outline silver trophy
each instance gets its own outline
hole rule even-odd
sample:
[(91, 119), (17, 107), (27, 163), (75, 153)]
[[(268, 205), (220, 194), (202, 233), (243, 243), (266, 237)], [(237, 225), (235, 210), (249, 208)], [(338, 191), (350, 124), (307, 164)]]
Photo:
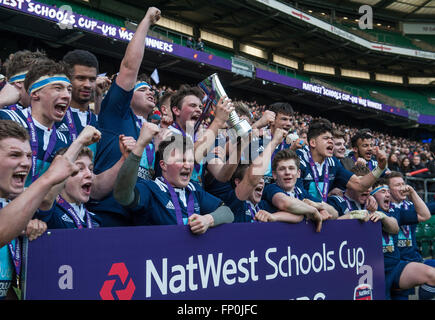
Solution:
[[(216, 72), (215, 72), (197, 85), (204, 91), (207, 96), (207, 103), (205, 108), (203, 114), (207, 114), (210, 104), (216, 106), (218, 102), (223, 96), (227, 96), (221, 83)], [(228, 132), (230, 137), (234, 141), (239, 137), (245, 137), (250, 133), (252, 129), (249, 123), (245, 120), (241, 120), (235, 111), (232, 111), (227, 122), (229, 126)]]

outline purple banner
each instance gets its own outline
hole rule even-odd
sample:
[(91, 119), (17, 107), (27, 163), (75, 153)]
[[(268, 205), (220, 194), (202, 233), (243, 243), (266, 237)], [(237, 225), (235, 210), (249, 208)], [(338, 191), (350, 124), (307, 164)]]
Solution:
[[(121, 41), (130, 41), (134, 34), (134, 32), (125, 28), (114, 25), (72, 12), (71, 6), (63, 6), (59, 8), (29, 0), (0, 0), (0, 6), (15, 10), (57, 23), (60, 28), (69, 29), (77, 29), (82, 30)], [(408, 112), (407, 110), (389, 106), (360, 97), (353, 96), (343, 92), (338, 91), (321, 86), (257, 68), (256, 74), (257, 78), (282, 84), (291, 87), (315, 93), (327, 97), (361, 106), (395, 114), (403, 117), (408, 118)], [(150, 49), (155, 50), (220, 68), (228, 71), (232, 70), (232, 61), (209, 53), (198, 51), (173, 43), (168, 42), (151, 37), (146, 37), (146, 47)], [(422, 115), (418, 121), (419, 123), (428, 124), (435, 124), (435, 116), (430, 116)]]
[[(57, 23), (61, 29), (76, 29), (94, 33), (101, 36), (107, 37), (121, 41), (130, 41), (134, 35), (133, 31), (82, 15), (73, 12), (70, 6), (65, 5), (59, 8), (29, 0), (0, 0), (0, 6), (15, 10)], [(224, 69), (231, 70), (231, 61), (208, 53), (198, 51), (173, 43), (168, 42), (147, 36), (146, 41), (146, 47), (152, 49), (171, 54)]]
[[(291, 78), (261, 69), (257, 69), (257, 78), (282, 84), (288, 86), (307, 91), (337, 100), (350, 103), (368, 108), (395, 114), (407, 118), (409, 116), (407, 110), (394, 107), (363, 98), (351, 95), (344, 92), (328, 88), (321, 85), (314, 84), (300, 80)], [(435, 124), (435, 117), (430, 120), (426, 120), (428, 124)]]
[(110, 300), (151, 299), (238, 300), (249, 299), (272, 300), (305, 299), (385, 299), (384, 264), (381, 242), (381, 223), (349, 221), (325, 221), (321, 233), (315, 233), (313, 223), (286, 224), (282, 223), (236, 223), (212, 228), (202, 235), (193, 235), (186, 226), (165, 226), (56, 230), (28, 244), (25, 262), (24, 288), (25, 299), (76, 300)]

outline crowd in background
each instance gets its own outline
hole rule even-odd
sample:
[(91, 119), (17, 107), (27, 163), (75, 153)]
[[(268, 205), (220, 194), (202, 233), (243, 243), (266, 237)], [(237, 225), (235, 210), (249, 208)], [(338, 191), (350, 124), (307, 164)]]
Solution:
[[(435, 176), (434, 161), (435, 143), (426, 144), (363, 128), (356, 128), (297, 111), (287, 101), (267, 104), (221, 97), (205, 114), (204, 104), (210, 102), (209, 95), (194, 84), (174, 88), (161, 84), (152, 86), (150, 76), (139, 73), (144, 58), (145, 38), (149, 27), (160, 19), (160, 10), (150, 7), (127, 48), (118, 72), (111, 77), (98, 75), (101, 71), (96, 56), (87, 50), (71, 50), (59, 61), (54, 61), (42, 52), (19, 51), (8, 57), (8, 81), (0, 93), (0, 267), (7, 271), (0, 278), (0, 299), (11, 296), (11, 287), (20, 287), (20, 242), (24, 234), (31, 240), (40, 236), (48, 229), (174, 225), (185, 225), (193, 234), (203, 234), (210, 228), (229, 223), (277, 222), (298, 223), (304, 220), (313, 222), (316, 232), (321, 232), (323, 220), (356, 219), (381, 223), (384, 233), (382, 243), (385, 265), (386, 297), (398, 290), (406, 300), (409, 294), (406, 290), (422, 285), (422, 289), (431, 299), (435, 286), (435, 260), (420, 256), (415, 236), (415, 225), (429, 220), (434, 211), (435, 202), (425, 203), (417, 192), (422, 190), (422, 184), (407, 185), (401, 175), (410, 176), (415, 171), (427, 168), (427, 172), (420, 172), (419, 177)], [(253, 129), (249, 132), (244, 125), (239, 127), (242, 136), (234, 137), (229, 125), (235, 113)], [(200, 131), (188, 131), (192, 123), (200, 125)], [(343, 148), (338, 151), (337, 143), (341, 138)]]

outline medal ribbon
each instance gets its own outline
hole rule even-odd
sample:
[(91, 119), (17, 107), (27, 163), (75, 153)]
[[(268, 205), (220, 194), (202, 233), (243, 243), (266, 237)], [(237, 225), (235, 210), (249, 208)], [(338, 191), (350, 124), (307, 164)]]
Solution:
[(251, 214), (251, 218), (252, 216), (251, 222), (258, 222), (258, 221), (254, 219), (257, 212), (260, 210), (258, 204), (257, 204), (253, 207), (251, 203), (248, 203), (250, 212)]
[[(67, 110), (66, 115), (66, 120), (69, 130), (70, 137), (72, 141), (75, 141), (76, 140), (78, 135), (74, 120), (72, 111), (70, 106)], [(88, 107), (88, 119), (86, 124), (89, 125), (91, 124), (92, 117), (91, 112)]]
[(323, 168), (324, 175), (324, 179), (323, 192), (320, 190), (319, 183), (319, 175), (318, 171), (311, 154), (311, 151), (308, 151), (308, 153), (309, 163), (312, 170), (316, 187), (324, 202), (328, 201), (327, 200), (327, 196), (329, 185), (329, 167), (327, 162), (327, 158), (325, 158)]
[[(12, 241), (8, 243), (8, 247), (11, 254), (11, 255), (15, 270), (17, 279), (17, 285), (19, 282), (18, 278), (19, 280), (21, 269), (21, 264), (22, 260), (21, 253), (21, 247), (20, 241), (19, 237), (15, 238), (15, 249), (13, 245), (13, 239)], [(0, 209), (2, 209), (3, 205), (0, 201)]]
[[(39, 177), (39, 173), (36, 172), (37, 168), (38, 143), (38, 137), (36, 132), (36, 128), (31, 115), (29, 111), (27, 118), (27, 120), (29, 131), (30, 137), (30, 141), (32, 152), (32, 183)], [(52, 130), (49, 140), (48, 146), (43, 158), (43, 162), (42, 166), (48, 159), (52, 153), (56, 144), (57, 136), (55, 126), (53, 126), (51, 130)], [(41, 166), (40, 170), (43, 168)]]
[[(68, 214), (73, 220), (75, 224), (78, 229), (83, 229), (83, 225), (78, 215), (72, 206), (63, 198), (59, 195), (58, 194), (57, 201), (57, 202), (62, 208), (66, 210)], [(85, 217), (88, 228), (91, 229), (92, 227), (92, 223), (89, 212), (85, 209)]]
[[(167, 185), (175, 210), (176, 217), (177, 221), (177, 225), (184, 225), (182, 214), (182, 211), (179, 202), (179, 198), (171, 184), (163, 177), (162, 177), (165, 184)], [(194, 204), (193, 191), (190, 191), (189, 194), (187, 208), (187, 214), (189, 218), (194, 212)]]

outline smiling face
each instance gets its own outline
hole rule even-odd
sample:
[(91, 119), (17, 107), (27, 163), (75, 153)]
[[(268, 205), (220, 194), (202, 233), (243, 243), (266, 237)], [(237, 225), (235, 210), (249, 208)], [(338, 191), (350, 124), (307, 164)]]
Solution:
[(344, 138), (334, 138), (334, 144), (333, 155), (338, 158), (340, 159), (344, 158), (346, 150)]
[(294, 159), (285, 159), (287, 160), (282, 160), (277, 163), (276, 170), (272, 171), (273, 178), (274, 178), (278, 186), (280, 186), (283, 190), (288, 192), (292, 192), (297, 181), (300, 176), (300, 172)]
[(75, 175), (68, 178), (65, 184), (65, 187), (61, 194), (64, 199), (69, 202), (72, 203), (80, 204), (88, 202), (90, 197), (92, 184), (93, 184), (94, 176), (93, 170), (94, 166), (91, 158), (85, 155), (77, 158), (75, 162), (79, 169), (79, 172)]
[(272, 128), (273, 131), (278, 128), (280, 128), (286, 131), (288, 131), (291, 129), (292, 125), (292, 116), (288, 114), (278, 113), (275, 118)]
[(188, 184), (190, 180), (193, 170), (194, 166), (194, 154), (192, 149), (186, 150), (184, 154), (180, 149), (174, 148), (169, 154), (168, 158), (160, 161), (160, 165), (162, 169), (162, 174), (165, 179), (174, 187), (179, 188), (185, 188)]
[(403, 189), (406, 185), (404, 179), (400, 177), (392, 177), (394, 178), (390, 178), (388, 184), (389, 186), (392, 199), (395, 202), (400, 202), (406, 199), (406, 195), (403, 194)]
[(16, 195), (23, 192), (26, 178), (31, 168), (31, 156), (32, 154), (30, 145), (28, 141), (23, 141), (16, 138), (5, 138), (0, 141), (0, 197), (4, 198), (8, 198), (12, 195)]
[(62, 121), (69, 106), (71, 99), (71, 94), (72, 88), (71, 84), (61, 83), (52, 83), (31, 94), (32, 104), (32, 115), (36, 120), (49, 128), (51, 128), (54, 123)]
[(78, 105), (78, 106), (87, 107), (92, 98), (92, 96), (95, 91), (96, 87), (97, 69), (93, 67), (89, 67), (81, 65), (76, 65), (73, 67), (72, 84), (72, 102)]

